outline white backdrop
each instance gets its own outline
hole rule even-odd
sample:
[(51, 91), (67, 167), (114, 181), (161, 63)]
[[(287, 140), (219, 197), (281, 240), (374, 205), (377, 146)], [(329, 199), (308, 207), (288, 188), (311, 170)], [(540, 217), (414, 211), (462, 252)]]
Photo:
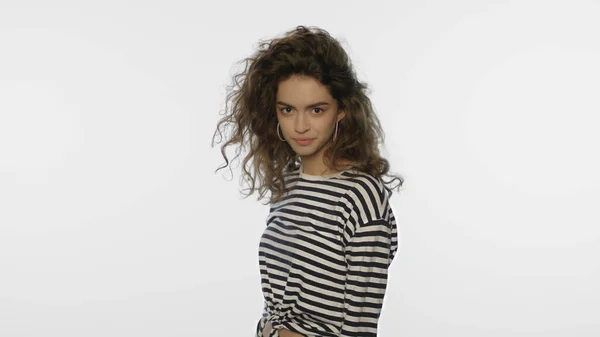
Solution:
[(227, 1), (202, 3), (195, 1), (0, 1), (0, 337), (41, 336), (252, 336), (263, 307), (258, 266), (258, 244), (269, 208), (256, 200), (257, 194), (243, 200), (240, 192), (241, 158), (234, 161), (233, 180), (229, 168), (214, 172), (224, 162), (219, 147), (209, 147), (236, 62), (250, 55), (261, 39), (272, 38), (299, 25), (320, 26), (342, 41), (360, 77), (374, 90), (371, 97), (386, 131), (385, 154), (395, 172), (406, 178), (403, 190), (391, 197), (400, 232), (401, 248), (392, 266), (380, 324), (380, 336), (489, 336), (600, 336), (600, 246), (598, 126), (600, 81), (600, 3), (596, 1), (301, 1)]

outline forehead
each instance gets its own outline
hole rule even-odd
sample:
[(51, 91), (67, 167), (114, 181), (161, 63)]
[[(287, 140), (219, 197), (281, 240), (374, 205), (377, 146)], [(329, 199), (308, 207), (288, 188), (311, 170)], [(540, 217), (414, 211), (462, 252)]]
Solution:
[(311, 77), (292, 76), (288, 79), (278, 82), (277, 98), (284, 100), (300, 102), (306, 100), (312, 101), (316, 99), (324, 100), (328, 101), (332, 99), (327, 88), (322, 83)]

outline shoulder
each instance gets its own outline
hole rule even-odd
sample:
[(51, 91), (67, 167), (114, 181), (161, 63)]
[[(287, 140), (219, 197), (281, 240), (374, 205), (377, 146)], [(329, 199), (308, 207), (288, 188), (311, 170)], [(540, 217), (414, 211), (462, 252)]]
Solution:
[(365, 223), (385, 218), (389, 204), (389, 194), (382, 180), (367, 173), (355, 171), (351, 173), (347, 172), (350, 181), (352, 181), (346, 192), (341, 198), (341, 202), (350, 214), (354, 214), (355, 220), (360, 223)]
[[(394, 225), (394, 220), (393, 215), (389, 201), (390, 195), (381, 179), (362, 172), (353, 172), (350, 179), (354, 182), (340, 199), (339, 205), (342, 216), (342, 243), (345, 248), (357, 232), (370, 233), (377, 236), (384, 235), (389, 237), (392, 233)], [(381, 231), (383, 223), (388, 230)]]

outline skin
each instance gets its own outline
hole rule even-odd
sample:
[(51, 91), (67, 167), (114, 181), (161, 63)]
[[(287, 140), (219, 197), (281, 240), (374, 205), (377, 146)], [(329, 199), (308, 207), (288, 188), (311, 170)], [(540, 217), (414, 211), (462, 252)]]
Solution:
[(280, 329), (279, 330), (279, 336), (282, 337), (306, 337), (302, 335), (291, 331), (284, 328)]
[[(336, 101), (330, 94), (327, 88), (318, 81), (311, 77), (303, 77), (295, 75), (279, 83), (276, 98), (276, 110), (277, 118), (280, 124), (280, 133), (286, 140), (301, 159), (304, 173), (310, 175), (325, 175), (338, 172), (332, 170), (325, 165), (323, 158), (323, 153), (331, 144), (337, 122), (345, 117), (346, 112), (338, 109), (338, 105)], [(309, 145), (302, 145), (294, 140), (294, 138), (315, 138)], [(315, 106), (310, 104), (321, 102), (328, 103)], [(338, 124), (338, 133), (341, 131)]]
[[(284, 328), (280, 328), (282, 329), (278, 329), (279, 336), (282, 337), (305, 337), (304, 335), (288, 330)], [(266, 322), (268, 323), (263, 331), (263, 337), (268, 337), (269, 334), (272, 329), (270, 322)]]

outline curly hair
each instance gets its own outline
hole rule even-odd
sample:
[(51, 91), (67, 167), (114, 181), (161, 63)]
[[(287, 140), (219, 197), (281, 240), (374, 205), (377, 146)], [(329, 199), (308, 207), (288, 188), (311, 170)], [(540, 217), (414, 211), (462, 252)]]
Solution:
[[(220, 148), (226, 164), (218, 168), (215, 172), (230, 165), (225, 150), (227, 146), (239, 144), (234, 160), (240, 155), (241, 147), (249, 147), (249, 151), (243, 162), (243, 177), (251, 186), (248, 196), (258, 189), (260, 201), (269, 189), (271, 193), (270, 204), (281, 200), (285, 191), (284, 173), (298, 168), (299, 158), (288, 143), (280, 141), (276, 131), (277, 121), (275, 106), (278, 84), (294, 75), (312, 77), (324, 85), (338, 104), (339, 108), (347, 112), (346, 117), (339, 122), (339, 133), (336, 141), (323, 153), (324, 164), (331, 169), (339, 170), (338, 159), (345, 159), (352, 162), (351, 168), (380, 178), (384, 175), (395, 177), (385, 185), (399, 179), (398, 190), (405, 180), (401, 176), (388, 174), (390, 166), (388, 161), (381, 156), (378, 149), (379, 139), (383, 144), (385, 136), (367, 93), (368, 85), (358, 81), (349, 57), (339, 42), (326, 31), (317, 27), (298, 26), (281, 37), (259, 41), (258, 50), (251, 56), (237, 63), (245, 62), (244, 70), (234, 75), (232, 86), (228, 86), (224, 115), (219, 121), (212, 140), (212, 148), (217, 131), (222, 138), (221, 126), (233, 125), (232, 135)], [(256, 177), (250, 172), (248, 163), (251, 158)], [(233, 105), (228, 113), (229, 102)], [(385, 187), (392, 194), (392, 188)], [(257, 179), (260, 185), (255, 188)]]

